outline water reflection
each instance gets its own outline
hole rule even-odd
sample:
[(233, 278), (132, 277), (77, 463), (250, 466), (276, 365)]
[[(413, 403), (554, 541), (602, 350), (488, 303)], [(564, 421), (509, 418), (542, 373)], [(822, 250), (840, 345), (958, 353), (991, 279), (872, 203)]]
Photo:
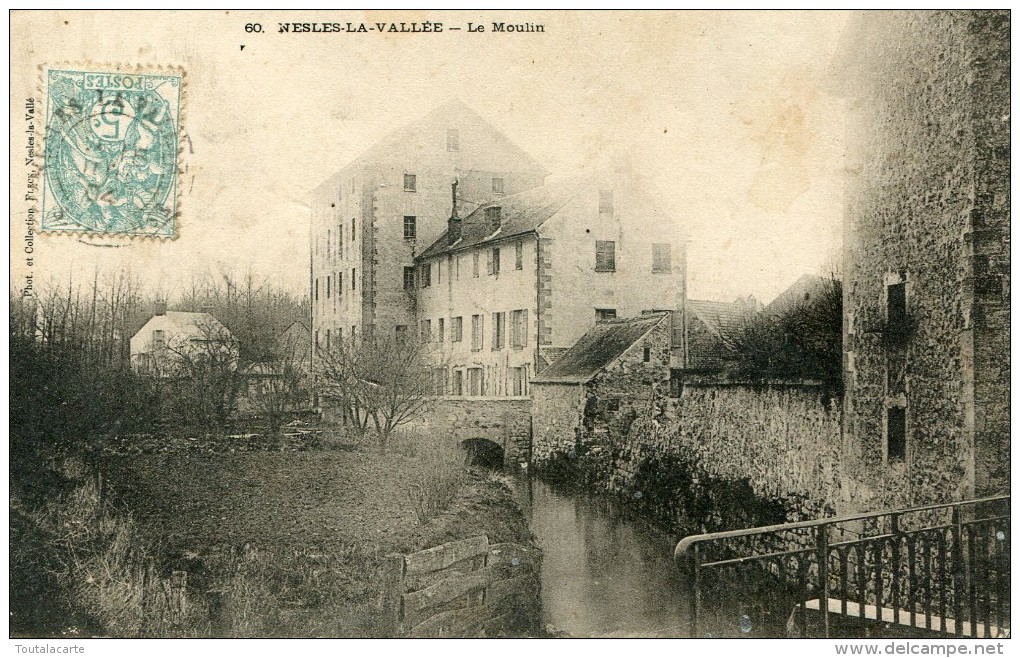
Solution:
[(573, 637), (684, 637), (686, 628), (686, 600), (683, 581), (673, 562), (672, 555), (675, 541), (643, 521), (623, 514), (614, 502), (606, 498), (561, 490), (537, 479), (521, 481), (522, 502), (543, 553), (542, 590), (544, 622)]

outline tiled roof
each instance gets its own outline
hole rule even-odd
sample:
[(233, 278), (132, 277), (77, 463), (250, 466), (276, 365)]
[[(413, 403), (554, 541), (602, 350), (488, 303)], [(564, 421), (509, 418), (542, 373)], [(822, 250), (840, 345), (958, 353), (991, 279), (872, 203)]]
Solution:
[[(733, 302), (722, 302), (702, 300), (687, 300), (690, 326), (688, 334), (688, 368), (698, 370), (717, 370), (723, 367), (726, 361), (732, 357), (729, 347), (733, 339), (756, 310), (756, 302), (739, 299)], [(696, 331), (695, 321), (704, 326), (705, 331)]]
[[(461, 239), (452, 246), (448, 244), (448, 234), (445, 230), (437, 240), (421, 254), (419, 258), (430, 258), (450, 250), (459, 250), (491, 241), (500, 240), (536, 231), (541, 224), (553, 216), (571, 200), (585, 189), (584, 179), (575, 178), (552, 183), (515, 194), (482, 205), (462, 219)], [(486, 208), (499, 207), (501, 219), (498, 230), (486, 219)]]
[(585, 383), (625, 352), (668, 315), (664, 313), (655, 313), (632, 318), (610, 320), (599, 322), (561, 356), (555, 360), (551, 366), (536, 377), (532, 383)]
[(831, 280), (815, 275), (805, 274), (800, 277), (790, 286), (765, 307), (764, 312), (773, 315), (782, 315), (802, 304), (815, 300), (826, 291), (826, 287), (831, 284)]

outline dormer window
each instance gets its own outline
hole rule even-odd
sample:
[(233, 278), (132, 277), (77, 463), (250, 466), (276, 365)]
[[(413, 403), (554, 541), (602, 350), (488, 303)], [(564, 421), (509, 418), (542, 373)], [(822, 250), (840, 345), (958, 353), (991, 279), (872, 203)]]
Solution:
[(485, 218), (488, 225), (493, 229), (499, 228), (501, 221), (501, 206), (493, 206), (485, 209)]
[(404, 173), (404, 191), (415, 192), (416, 190), (416, 174), (408, 174)]

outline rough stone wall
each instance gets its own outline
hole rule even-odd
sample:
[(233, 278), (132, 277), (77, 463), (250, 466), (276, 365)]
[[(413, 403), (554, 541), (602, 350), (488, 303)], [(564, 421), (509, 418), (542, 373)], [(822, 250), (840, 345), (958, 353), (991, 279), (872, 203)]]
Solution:
[(447, 434), (455, 442), (476, 438), (488, 439), (503, 447), (506, 465), (513, 465), (528, 462), (530, 457), (532, 401), (528, 399), (476, 399), (438, 398), (430, 403), (427, 413), (412, 423), (411, 427), (426, 431)]
[[(847, 84), (850, 123), (845, 242), (844, 324), (847, 452), (842, 506), (846, 511), (959, 499), (996, 488), (993, 462), (1008, 464), (1008, 366), (1001, 367), (1008, 350), (1008, 131), (1008, 14), (961, 11), (868, 13), (858, 17), (851, 31), (853, 77)], [(906, 340), (891, 346), (886, 325), (887, 285), (905, 282), (910, 332)], [(889, 407), (905, 406), (907, 443), (905, 459), (887, 458), (886, 425)], [(981, 280), (987, 303), (976, 297), (976, 269), (994, 278)]]
[(747, 385), (708, 384), (685, 386), (675, 420), (666, 426), (664, 433), (672, 440), (700, 446), (704, 464), (711, 475), (731, 479), (747, 478), (755, 492), (764, 498), (784, 498), (794, 495), (835, 508), (840, 492), (841, 415), (838, 403), (826, 404), (819, 387), (801, 385), (760, 387)]
[(578, 435), (577, 431), (581, 424), (581, 419), (584, 406), (584, 386), (577, 384), (550, 384), (534, 384), (532, 388), (533, 406), (533, 430), (532, 459), (534, 463), (540, 466), (550, 460), (558, 452), (567, 452), (573, 448)]
[(1010, 22), (1008, 12), (983, 12), (974, 16), (970, 28), (974, 43), (981, 49), (973, 65), (977, 73), (972, 90), (971, 116), (976, 150), (975, 173), (975, 208), (971, 216), (972, 273), (976, 296), (974, 301), (975, 495), (982, 496), (1008, 491), (1010, 479), (1010, 420), (1009, 416), (1010, 358), (1010, 130), (1008, 109), (1010, 105)]

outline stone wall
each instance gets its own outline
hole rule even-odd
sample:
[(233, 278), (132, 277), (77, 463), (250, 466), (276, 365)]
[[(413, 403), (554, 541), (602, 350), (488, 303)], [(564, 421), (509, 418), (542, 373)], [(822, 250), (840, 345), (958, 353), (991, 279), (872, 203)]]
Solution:
[(505, 463), (509, 466), (528, 462), (530, 453), (532, 400), (528, 399), (437, 398), (430, 405), (426, 413), (411, 424), (412, 428), (447, 434), (453, 442), (476, 438), (488, 439), (501, 446), (504, 451)]
[[(846, 484), (839, 460), (843, 449), (840, 402), (827, 398), (820, 386), (810, 383), (779, 383), (756, 385), (727, 382), (687, 382), (678, 398), (668, 398), (667, 381), (656, 381), (657, 388), (632, 380), (632, 389), (646, 394), (623, 396), (618, 386), (627, 378), (618, 376), (584, 386), (536, 386), (534, 459), (537, 469), (562, 474), (564, 463), (583, 481), (631, 500), (662, 525), (691, 529), (721, 529), (812, 518), (831, 514), (839, 508)], [(612, 393), (607, 384), (612, 380), (617, 390)]]
[[(1001, 489), (1008, 482), (1008, 355), (1009, 135), (1009, 16), (1004, 12), (910, 11), (865, 13), (849, 29), (847, 96), (850, 100), (844, 291), (846, 454), (845, 472), (852, 486), (843, 493), (847, 508), (872, 508), (913, 505), (964, 498)], [(892, 344), (886, 309), (890, 284), (905, 284), (909, 334)], [(903, 409), (906, 423), (906, 455), (888, 454), (889, 409)]]

